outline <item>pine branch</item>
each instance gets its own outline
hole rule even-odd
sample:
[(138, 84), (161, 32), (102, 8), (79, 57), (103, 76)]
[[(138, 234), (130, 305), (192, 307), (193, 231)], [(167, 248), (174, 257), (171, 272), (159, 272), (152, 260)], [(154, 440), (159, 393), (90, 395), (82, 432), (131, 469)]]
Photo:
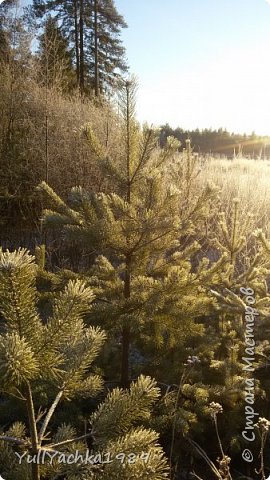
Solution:
[(45, 418), (42, 426), (39, 433), (39, 441), (41, 442), (44, 437), (46, 430), (51, 419), (54, 413), (56, 408), (62, 397), (64, 392), (64, 390), (60, 390), (57, 395), (47, 414)]
[(147, 151), (148, 147), (150, 143), (153, 132), (153, 130), (151, 129), (149, 129), (147, 137), (141, 157), (135, 170), (132, 176), (131, 177), (130, 183), (132, 184), (138, 172), (143, 164)]
[(48, 345), (50, 345), (52, 338), (57, 334), (64, 330), (65, 326), (65, 321), (68, 319), (73, 307), (75, 303), (75, 298), (74, 298), (71, 303), (66, 313), (66, 314), (62, 320), (61, 323), (59, 323), (57, 331), (53, 330), (50, 336), (48, 332), (47, 333), (46, 337), (43, 343), (37, 351), (37, 353), (39, 353), (43, 351)]
[(146, 242), (138, 247), (137, 250), (138, 250), (147, 246), (164, 237), (168, 235), (174, 231), (175, 230), (171, 229), (155, 237), (147, 242)]
[(38, 421), (42, 420), (40, 419), (44, 417), (44, 414), (45, 416), (47, 412), (46, 410), (42, 412), (40, 408), (36, 419), (36, 424), (40, 422)]
[(22, 401), (26, 401), (26, 399), (21, 393), (18, 389), (16, 389), (20, 395), (20, 396), (5, 390), (1, 390), (2, 393), (17, 399)]
[(46, 448), (54, 449), (56, 447), (62, 446), (74, 443), (74, 442), (78, 442), (82, 440), (84, 440), (88, 438), (93, 437), (92, 431), (91, 433), (86, 434), (81, 436), (75, 437), (77, 438), (70, 439), (60, 442), (53, 444), (46, 445), (45, 449)]

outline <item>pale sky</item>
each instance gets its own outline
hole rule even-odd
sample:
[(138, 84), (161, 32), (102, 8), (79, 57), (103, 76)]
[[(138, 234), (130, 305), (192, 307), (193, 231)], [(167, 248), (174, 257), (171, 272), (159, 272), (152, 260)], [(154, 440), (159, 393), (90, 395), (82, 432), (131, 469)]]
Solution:
[(137, 112), (139, 120), (158, 125), (168, 123), (174, 127), (179, 126), (183, 128), (226, 128), (230, 131), (251, 133), (254, 129), (258, 134), (270, 134), (270, 0), (115, 0), (116, 5), (127, 21), (129, 28), (124, 31), (122, 37), (126, 50), (131, 72), (137, 75), (139, 82)]

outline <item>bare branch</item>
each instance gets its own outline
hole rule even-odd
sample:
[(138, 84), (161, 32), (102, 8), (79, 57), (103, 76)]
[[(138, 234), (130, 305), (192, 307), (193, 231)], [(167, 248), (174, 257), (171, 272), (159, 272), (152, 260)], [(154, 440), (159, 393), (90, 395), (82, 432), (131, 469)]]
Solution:
[(16, 437), (4, 436), (6, 435), (1, 435), (0, 437), (0, 441), (5, 441), (11, 443), (13, 443), (17, 445), (21, 445), (28, 446), (29, 444), (30, 443)]
[(76, 442), (83, 440), (84, 440), (87, 438), (92, 437), (92, 433), (89, 433), (87, 434), (67, 440), (57, 443), (49, 445), (44, 448), (48, 448), (53, 449), (56, 447), (57, 447), (70, 444)]

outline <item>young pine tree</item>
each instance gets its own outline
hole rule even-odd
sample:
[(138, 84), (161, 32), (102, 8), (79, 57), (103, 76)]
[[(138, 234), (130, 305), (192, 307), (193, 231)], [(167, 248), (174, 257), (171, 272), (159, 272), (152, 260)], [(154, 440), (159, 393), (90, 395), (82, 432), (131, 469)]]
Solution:
[(102, 145), (88, 124), (83, 131), (112, 193), (95, 193), (73, 188), (68, 206), (44, 182), (40, 187), (55, 205), (55, 211), (45, 211), (44, 219), (47, 224), (61, 227), (67, 238), (83, 246), (85, 251), (95, 256), (96, 260), (90, 276), (86, 271), (86, 277), (95, 290), (98, 299), (91, 316), (99, 324), (105, 325), (116, 342), (121, 342), (121, 384), (128, 385), (131, 373), (130, 354), (135, 352), (133, 347), (144, 349), (146, 344), (169, 346), (171, 341), (179, 345), (183, 338), (195, 329), (195, 319), (207, 312), (212, 301), (206, 286), (217, 281), (224, 259), (210, 266), (206, 258), (194, 265), (191, 260), (200, 249), (198, 242), (194, 241), (195, 221), (198, 228), (209, 214), (211, 201), (216, 193), (209, 187), (193, 197), (188, 216), (185, 209), (181, 210), (181, 201), (187, 201), (181, 190), (186, 185), (175, 185), (173, 164), (179, 145), (177, 140), (170, 137), (164, 150), (157, 149), (157, 132), (145, 126), (141, 129), (135, 118), (135, 88), (133, 82), (125, 82), (120, 99), (120, 118), (121, 138), (118, 158), (111, 158), (108, 149)]
[(257, 341), (256, 349), (259, 349), (259, 333), (264, 327), (264, 319), (269, 315), (270, 299), (267, 282), (270, 274), (270, 264), (267, 255), (252, 229), (252, 215), (247, 215), (240, 222), (240, 203), (239, 199), (234, 199), (231, 207), (227, 213), (221, 213), (217, 226), (216, 237), (213, 243), (219, 251), (227, 254), (227, 259), (226, 273), (217, 288), (213, 289), (212, 293), (216, 297), (219, 326), (220, 341), (216, 350), (217, 358), (213, 362), (213, 368), (220, 369), (225, 376), (225, 384), (228, 389), (228, 393), (233, 390), (238, 391), (241, 398), (241, 386), (243, 369), (242, 356), (244, 356), (246, 327), (245, 316), (246, 300), (245, 289), (251, 292), (254, 299), (254, 307), (260, 315), (254, 326), (254, 335)]
[[(203, 425), (205, 421), (203, 414), (208, 400), (218, 401), (224, 408), (222, 439), (224, 450), (229, 456), (233, 457), (239, 454), (244, 444), (241, 432), (243, 428), (243, 413), (245, 398), (246, 379), (253, 375), (254, 387), (254, 403), (260, 405), (260, 409), (267, 415), (267, 403), (263, 399), (269, 396), (269, 384), (266, 380), (267, 372), (267, 365), (266, 361), (269, 344), (267, 337), (269, 329), (269, 314), (270, 300), (268, 287), (269, 271), (269, 250), (267, 256), (267, 243), (263, 234), (259, 231), (255, 236), (252, 227), (252, 216), (248, 215), (241, 217), (241, 205), (239, 200), (235, 199), (225, 212), (222, 212), (212, 225), (209, 234), (210, 244), (217, 255), (225, 254), (226, 261), (224, 270), (217, 284), (211, 287), (211, 292), (216, 300), (212, 312), (204, 321), (206, 335), (196, 346), (195, 353), (200, 357), (203, 367), (200, 375), (192, 375), (192, 386), (184, 385), (182, 390), (184, 394), (182, 404), (184, 408), (189, 407), (191, 402), (197, 399), (192, 409)], [(248, 293), (244, 291), (250, 292), (250, 301), (255, 302), (252, 306), (259, 314), (255, 320), (254, 325), (247, 324), (245, 318)], [(242, 357), (254, 357), (254, 372), (250, 374), (244, 370), (245, 364)], [(207, 431), (202, 433), (195, 424), (193, 435), (201, 446), (205, 441)], [(201, 406), (201, 412), (198, 411), (198, 401), (199, 389), (205, 397)], [(211, 448), (214, 452), (216, 442)], [(212, 439), (209, 435), (209, 446)]]
[[(24, 249), (13, 252), (0, 252), (0, 306), (2, 319), (1, 323), (0, 352), (1, 392), (16, 398), (24, 403), (27, 413), (30, 438), (11, 438), (7, 435), (1, 436), (2, 440), (18, 445), (34, 455), (42, 448), (46, 440), (48, 425), (60, 401), (64, 399), (69, 400), (79, 395), (91, 396), (101, 390), (102, 382), (98, 376), (89, 375), (88, 370), (104, 342), (105, 337), (104, 332), (97, 328), (86, 328), (83, 322), (83, 315), (89, 310), (93, 297), (92, 290), (79, 281), (70, 282), (60, 296), (55, 300), (53, 316), (44, 324), (39, 316), (37, 308), (37, 293), (35, 285), (37, 269), (33, 258)], [(35, 390), (40, 382), (55, 393), (55, 398), (45, 415), (40, 426), (33, 399)], [(36, 463), (32, 463), (32, 480), (40, 479), (40, 466)]]
[[(79, 280), (70, 281), (62, 292), (56, 296), (51, 317), (44, 323), (38, 315), (36, 282), (37, 268), (33, 257), (24, 250), (0, 252), (0, 311), (1, 315), (0, 336), (0, 392), (15, 399), (25, 407), (27, 426), (18, 420), (0, 435), (0, 471), (6, 480), (52, 480), (56, 478), (106, 480), (117, 478), (122, 480), (146, 478), (160, 480), (167, 478), (167, 462), (157, 441), (159, 436), (153, 431), (139, 425), (149, 420), (152, 408), (159, 396), (159, 390), (151, 378), (142, 376), (132, 384), (129, 391), (118, 389), (113, 390), (95, 412), (88, 416), (89, 428), (79, 436), (72, 425), (63, 425), (53, 432), (50, 427), (62, 401), (74, 401), (81, 397), (89, 398), (101, 391), (102, 381), (98, 375), (91, 374), (89, 370), (105, 339), (105, 333), (98, 328), (86, 327), (83, 318), (93, 302), (93, 291)], [(86, 438), (91, 439), (91, 454), (97, 455), (95, 465), (85, 461), (69, 462), (69, 455), (78, 451), (82, 456), (88, 452)], [(50, 407), (44, 409), (44, 398), (54, 396)], [(54, 460), (48, 455), (42, 458), (41, 453), (55, 454)], [(109, 453), (110, 461), (103, 461)], [(69, 418), (70, 423), (75, 419)]]

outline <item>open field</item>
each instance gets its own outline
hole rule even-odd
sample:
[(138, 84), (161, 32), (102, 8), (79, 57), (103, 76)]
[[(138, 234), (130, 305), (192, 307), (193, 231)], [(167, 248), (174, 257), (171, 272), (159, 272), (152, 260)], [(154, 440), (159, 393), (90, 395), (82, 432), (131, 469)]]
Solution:
[(269, 234), (270, 204), (270, 160), (263, 160), (240, 158), (230, 159), (209, 158), (201, 160), (201, 171), (197, 181), (203, 185), (208, 182), (217, 185), (220, 189), (220, 197), (222, 205), (225, 211), (229, 206), (234, 198), (240, 198), (240, 215), (245, 215), (249, 213), (254, 216), (254, 227), (262, 228)]

